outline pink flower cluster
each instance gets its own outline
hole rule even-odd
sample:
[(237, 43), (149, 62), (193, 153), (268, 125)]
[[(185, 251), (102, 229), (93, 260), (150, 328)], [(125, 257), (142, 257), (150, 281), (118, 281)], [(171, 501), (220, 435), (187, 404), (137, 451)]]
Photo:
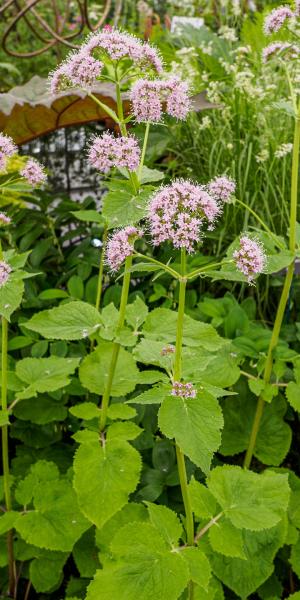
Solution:
[(7, 160), (8, 158), (17, 152), (17, 148), (12, 139), (12, 138), (1, 133), (0, 134), (0, 171), (4, 170), (6, 166)]
[(103, 65), (101, 61), (95, 59), (86, 52), (83, 46), (79, 53), (73, 53), (67, 57), (66, 61), (61, 64), (57, 69), (50, 74), (49, 83), (50, 81), (50, 92), (54, 95), (61, 91), (71, 87), (79, 87), (89, 91), (95, 84), (102, 71)]
[(34, 186), (44, 183), (47, 178), (44, 168), (39, 162), (32, 158), (30, 158), (27, 162), (25, 166), (20, 172), (21, 176), (23, 176), (28, 182), (30, 184)]
[(154, 245), (167, 241), (172, 242), (175, 248), (186, 248), (188, 252), (193, 252), (195, 244), (199, 242), (201, 238), (201, 229), (204, 222), (207, 221), (211, 229), (214, 221), (220, 212), (220, 208), (215, 198), (209, 194), (204, 186), (194, 184), (188, 181), (182, 180), (177, 180), (171, 184), (163, 187), (153, 196), (148, 209), (148, 216), (150, 224), (150, 231)]
[(285, 21), (296, 16), (289, 6), (281, 6), (274, 9), (266, 16), (264, 23), (264, 31), (267, 36), (275, 32), (278, 32), (285, 23)]
[(292, 58), (297, 58), (300, 52), (300, 48), (296, 45), (288, 42), (274, 42), (265, 47), (262, 52), (262, 56), (263, 62), (266, 62), (276, 54), (288, 54)]
[(6, 284), (7, 281), (12, 270), (10, 266), (4, 261), (0, 261), (0, 287), (1, 287)]
[(142, 79), (137, 81), (131, 88), (130, 98), (132, 105), (133, 113), (137, 122), (160, 122), (162, 118), (164, 104), (166, 113), (179, 119), (185, 119), (191, 107), (188, 91), (188, 85), (177, 77), (173, 76), (168, 80), (150, 80)]
[(295, 0), (295, 14), (296, 16), (300, 16), (300, 0)]
[(135, 171), (138, 167), (140, 159), (140, 150), (137, 139), (133, 136), (114, 137), (114, 136), (108, 133), (104, 133), (103, 135), (95, 137), (88, 151), (88, 160), (92, 165), (103, 173), (107, 173), (111, 167), (127, 168), (130, 171)]
[(255, 276), (263, 271), (266, 263), (266, 257), (262, 245), (258, 242), (246, 236), (242, 236), (240, 240), (240, 245), (238, 250), (233, 253), (233, 258), (238, 269), (246, 276), (249, 283), (251, 283)]
[(93, 34), (81, 49), (88, 54), (93, 56), (95, 52), (100, 53), (100, 57), (108, 57), (114, 61), (119, 61), (123, 59), (130, 59), (138, 68), (149, 68), (154, 69), (157, 73), (161, 73), (163, 69), (162, 61), (157, 50), (148, 43), (142, 41), (134, 35), (115, 29), (109, 29), (105, 28), (99, 33)]
[(195, 398), (197, 394), (197, 392), (192, 383), (183, 383), (179, 381), (174, 381), (173, 384), (172, 388), (171, 395), (183, 398)]
[(222, 177), (217, 177), (209, 183), (208, 187), (209, 193), (213, 196), (218, 200), (227, 203), (235, 192), (236, 186), (235, 182), (231, 179), (225, 176), (220, 176)]
[(143, 232), (135, 227), (131, 226), (128, 226), (116, 232), (112, 235), (107, 244), (106, 257), (107, 262), (112, 271), (117, 271), (120, 267), (126, 258), (132, 254), (134, 249), (134, 243), (136, 239), (142, 237)]
[(11, 219), (4, 213), (0, 212), (0, 226), (5, 226), (10, 224), (11, 223)]

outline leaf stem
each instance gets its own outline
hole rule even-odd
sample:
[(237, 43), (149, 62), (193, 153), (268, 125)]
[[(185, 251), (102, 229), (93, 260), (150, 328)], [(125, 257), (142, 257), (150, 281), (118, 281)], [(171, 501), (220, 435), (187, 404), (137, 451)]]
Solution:
[[(176, 342), (174, 368), (174, 381), (180, 381), (182, 368), (182, 345), (183, 335), (184, 315), (185, 303), (186, 283), (187, 281), (185, 276), (186, 270), (186, 252), (184, 248), (181, 251), (181, 276), (180, 280), (178, 312), (177, 321)], [(179, 477), (185, 511), (186, 519), (186, 525), (187, 543), (190, 547), (194, 545), (194, 522), (192, 508), (189, 494), (185, 460), (184, 454), (176, 443), (176, 453)], [(193, 600), (194, 592), (193, 582), (189, 582), (189, 600)]]
[[(265, 383), (269, 383), (271, 376), (273, 365), (273, 352), (278, 342), (285, 311), (287, 305), (294, 273), (294, 260), (288, 267), (278, 307), (268, 350), (263, 379)], [(299, 107), (295, 121), (293, 150), (292, 167), (291, 202), (290, 209), (289, 249), (293, 253), (295, 252), (296, 240), (297, 197), (298, 193), (299, 150), (300, 148), (300, 105)], [(254, 451), (262, 417), (265, 403), (261, 395), (258, 400), (256, 411), (253, 423), (248, 446), (245, 457), (244, 464), (244, 468), (248, 469), (250, 467)]]
[(148, 141), (150, 128), (150, 122), (148, 121), (146, 125), (144, 138), (142, 151), (140, 163), (138, 171), (138, 178), (139, 182), (141, 182), (142, 174), (143, 167), (145, 158)]
[(142, 258), (148, 261), (149, 262), (161, 267), (162, 269), (171, 274), (174, 278), (179, 279), (180, 279), (180, 275), (173, 269), (167, 265), (157, 260), (152, 257), (149, 257), (140, 253), (135, 252), (134, 256), (137, 257)]
[[(2, 425), (2, 463), (3, 469), (4, 493), (6, 510), (10, 511), (12, 507), (10, 488), (9, 454), (8, 441), (8, 425)], [(1, 406), (3, 411), (7, 411), (7, 366), (8, 344), (8, 322), (2, 315), (2, 339), (1, 358), (2, 367)], [(15, 569), (13, 543), (13, 529), (7, 532), (8, 571), (9, 579), (9, 587), (8, 592), (10, 597), (15, 597)]]
[[(112, 352), (106, 387), (102, 398), (100, 422), (100, 431), (102, 432), (105, 428), (107, 419), (107, 415), (113, 382), (120, 349), (120, 344), (116, 340), (113, 344)], [(119, 317), (116, 334), (118, 334), (123, 326), (125, 321), (125, 316), (130, 284), (130, 270), (132, 263), (132, 257), (131, 255), (126, 258), (125, 265), (125, 269), (123, 279), (121, 299), (120, 306)]]

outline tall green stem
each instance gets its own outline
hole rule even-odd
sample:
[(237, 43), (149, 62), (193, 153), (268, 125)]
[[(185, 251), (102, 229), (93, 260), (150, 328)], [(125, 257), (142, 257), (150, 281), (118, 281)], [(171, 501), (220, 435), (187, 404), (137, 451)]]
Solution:
[[(3, 470), (4, 492), (6, 511), (10, 511), (12, 508), (10, 488), (9, 453), (8, 442), (8, 426), (4, 425), (2, 428), (2, 462)], [(2, 348), (1, 350), (2, 358), (1, 405), (3, 411), (7, 411), (7, 361), (8, 339), (8, 321), (2, 316)], [(8, 569), (9, 581), (9, 594), (11, 597), (15, 597), (15, 570), (13, 544), (13, 530), (10, 530), (7, 534)]]
[(97, 292), (95, 306), (96, 307), (98, 311), (100, 307), (103, 285), (104, 261), (105, 257), (106, 246), (108, 230), (106, 225), (104, 228), (102, 240), (102, 246), (100, 259), (99, 266), (98, 278), (97, 287)]
[[(293, 278), (294, 272), (294, 260), (288, 267), (283, 288), (278, 307), (268, 350), (263, 379), (266, 384), (270, 382), (273, 365), (273, 352), (278, 342), (282, 324)], [(295, 121), (293, 151), (292, 168), (291, 203), (290, 208), (289, 250), (294, 254), (296, 242), (296, 230), (297, 208), (299, 161), (300, 137), (300, 105), (299, 107)], [(251, 463), (256, 444), (257, 437), (259, 430), (264, 407), (264, 401), (261, 396), (258, 401), (255, 415), (250, 436), (249, 443), (244, 462), (244, 467), (249, 468)]]
[(142, 151), (140, 163), (138, 171), (138, 175), (139, 183), (141, 180), (143, 167), (145, 159), (146, 151), (148, 142), (150, 127), (150, 122), (147, 122), (145, 132), (144, 138)]
[[(185, 249), (181, 249), (181, 275), (179, 293), (179, 298), (177, 322), (176, 343), (174, 370), (174, 381), (180, 381), (182, 372), (182, 346), (183, 336), (184, 314), (185, 305), (186, 283), (186, 279), (185, 275), (186, 271), (186, 254)], [(179, 477), (186, 517), (186, 523), (187, 541), (188, 545), (193, 546), (194, 544), (194, 524), (192, 508), (189, 494), (187, 477), (184, 454), (176, 443), (176, 453)], [(194, 594), (194, 589), (193, 582), (190, 582), (189, 587), (189, 600), (193, 600)]]
[[(116, 88), (117, 110), (121, 134), (124, 136), (128, 135), (126, 124), (124, 121), (124, 117), (123, 104), (121, 92), (121, 83), (118, 74), (117, 67), (115, 71)], [(139, 187), (139, 181), (136, 173), (128, 171), (129, 177), (134, 193), (137, 194)]]
[[(113, 382), (120, 349), (120, 345), (118, 342), (114, 342), (106, 387), (102, 399), (101, 409), (100, 426), (102, 432), (105, 428), (107, 419), (107, 415)], [(131, 273), (130, 270), (132, 263), (132, 256), (127, 256), (125, 263), (125, 270), (123, 280), (119, 316), (116, 335), (117, 336), (124, 324), (129, 291)]]

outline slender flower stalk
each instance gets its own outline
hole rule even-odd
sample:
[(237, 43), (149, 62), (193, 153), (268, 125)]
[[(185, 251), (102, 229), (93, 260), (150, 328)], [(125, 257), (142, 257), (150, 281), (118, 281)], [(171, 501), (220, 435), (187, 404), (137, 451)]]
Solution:
[[(108, 408), (111, 395), (112, 386), (120, 349), (120, 345), (116, 340), (113, 345), (112, 353), (108, 376), (107, 383), (102, 399), (100, 423), (100, 430), (103, 431), (106, 425)], [(117, 337), (124, 324), (129, 291), (131, 273), (130, 272), (132, 261), (132, 254), (125, 259), (125, 270), (123, 280), (119, 316), (116, 334)]]
[(100, 308), (102, 293), (103, 287), (103, 283), (104, 265), (106, 248), (107, 240), (107, 235), (108, 233), (107, 226), (104, 227), (102, 242), (102, 246), (99, 264), (98, 280), (97, 285), (97, 290), (95, 306), (98, 311)]
[[(9, 454), (8, 439), (8, 425), (2, 425), (2, 461), (4, 485), (4, 491), (5, 505), (7, 512), (12, 509), (10, 486)], [(2, 362), (1, 403), (2, 411), (7, 411), (7, 357), (8, 335), (8, 321), (2, 316), (2, 350), (1, 348)], [(15, 568), (13, 542), (13, 529), (7, 532), (8, 571), (9, 579), (9, 587), (8, 592), (10, 597), (15, 597)]]
[[(186, 284), (187, 280), (185, 275), (186, 271), (186, 252), (185, 248), (181, 248), (181, 277), (180, 281), (177, 326), (175, 351), (174, 370), (174, 381), (180, 382), (182, 370), (182, 348), (183, 334), (184, 314), (185, 304)], [(187, 477), (184, 454), (176, 443), (176, 453), (179, 477), (186, 517), (186, 523), (187, 543), (190, 547), (194, 545), (194, 524), (193, 513), (189, 494)], [(194, 595), (193, 584), (192, 580), (189, 584), (189, 600), (193, 600)]]
[[(263, 379), (267, 385), (270, 381), (273, 365), (273, 352), (277, 345), (279, 338), (282, 324), (289, 296), (294, 273), (294, 260), (288, 267), (282, 292), (278, 307), (271, 337), (268, 350)], [(300, 103), (299, 105), (295, 120), (292, 168), (292, 180), (291, 193), (290, 216), (289, 243), (289, 248), (291, 253), (295, 254), (296, 236), (297, 202), (298, 192), (299, 151), (300, 147)], [(244, 463), (244, 467), (248, 469), (250, 467), (262, 418), (265, 402), (261, 395), (258, 400), (257, 406)]]
[(139, 167), (138, 172), (138, 179), (140, 183), (141, 181), (142, 173), (147, 147), (149, 135), (150, 127), (150, 123), (149, 120), (146, 124), (144, 139), (143, 144), (142, 153)]

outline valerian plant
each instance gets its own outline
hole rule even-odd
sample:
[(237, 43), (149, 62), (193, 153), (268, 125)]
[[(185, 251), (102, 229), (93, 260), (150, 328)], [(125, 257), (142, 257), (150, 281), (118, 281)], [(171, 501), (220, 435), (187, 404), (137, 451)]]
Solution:
[[(67, 598), (85, 597), (89, 600), (176, 600), (223, 599), (222, 583), (243, 599), (255, 592), (273, 574), (275, 553), (285, 544), (297, 542), (299, 519), (294, 511), (300, 484), (287, 471), (270, 469), (258, 473), (222, 463), (214, 457), (220, 446), (223, 420), (219, 399), (237, 397), (233, 387), (241, 376), (240, 357), (231, 341), (219, 335), (214, 326), (186, 315), (186, 287), (199, 278), (224, 279), (253, 284), (260, 273), (268, 271), (270, 262), (282, 261), (286, 254), (282, 241), (268, 230), (264, 234), (243, 232), (223, 256), (206, 255), (199, 265), (198, 250), (221, 215), (225, 203), (234, 204), (235, 182), (224, 173), (207, 183), (179, 179), (156, 188), (155, 184), (163, 179), (162, 173), (144, 166), (150, 126), (161, 121), (164, 113), (178, 119), (184, 119), (192, 108), (186, 84), (175, 77), (169, 77), (155, 48), (130, 35), (111, 28), (90, 36), (78, 52), (70, 56), (51, 76), (52, 91), (80, 85), (95, 100), (91, 90), (98, 79), (111, 82), (116, 88), (117, 112), (101, 104), (118, 128), (119, 134), (106, 133), (91, 140), (87, 159), (103, 174), (115, 169), (103, 205), (104, 240), (100, 261), (96, 307), (84, 301), (64, 299), (58, 306), (35, 314), (21, 327), (50, 341), (70, 341), (70, 355), (20, 359), (10, 370), (7, 359), (7, 322), (2, 324), (2, 394), (5, 455), (4, 468), (5, 506), (0, 521), (0, 534), (8, 533), (8, 586), (10, 596), (16, 598), (20, 571), (17, 561), (29, 563), (26, 598), (32, 585), (39, 594), (59, 588), (63, 568), (72, 553), (84, 586), (67, 589)], [(60, 396), (71, 384), (82, 400), (69, 407), (76, 449), (72, 468), (61, 474), (54, 460), (40, 460), (32, 464), (25, 477), (11, 481), (9, 474), (7, 429), (10, 417), (27, 401), (41, 398), (44, 393)], [(148, 408), (155, 413), (154, 435), (158, 443), (176, 456), (177, 466), (168, 474), (170, 486), (180, 485), (181, 498), (167, 506), (166, 499), (155, 505), (162, 492), (146, 497), (140, 493), (145, 470), (142, 461), (150, 435), (143, 417)], [(135, 273), (140, 277), (154, 272), (154, 278), (167, 277), (178, 286), (177, 311), (159, 307), (151, 311), (139, 296), (128, 304), (130, 285)], [(103, 273), (106, 264), (113, 275), (122, 270), (122, 290), (119, 311), (112, 303), (100, 310)], [(2, 258), (1, 293), (8, 293), (14, 263), (19, 270), (23, 261), (10, 250)], [(145, 123), (143, 146), (127, 129), (131, 122)], [(171, 259), (163, 263), (150, 248), (167, 245)], [(124, 114), (123, 91), (130, 93), (131, 113)], [(86, 351), (77, 353), (71, 343), (87, 341)], [(78, 367), (78, 380), (69, 380)], [(13, 396), (10, 406), (7, 402), (7, 391)]]

